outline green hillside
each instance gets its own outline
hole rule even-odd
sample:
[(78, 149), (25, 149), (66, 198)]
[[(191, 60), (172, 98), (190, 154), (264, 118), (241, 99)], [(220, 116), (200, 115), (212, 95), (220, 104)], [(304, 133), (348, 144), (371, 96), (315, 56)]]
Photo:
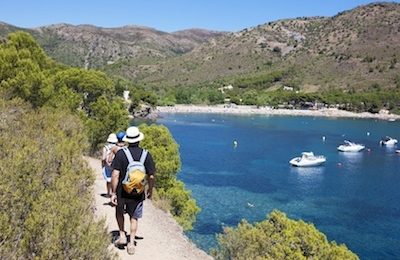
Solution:
[[(284, 71), (286, 75), (275, 85), (290, 85), (306, 91), (313, 91), (331, 88), (365, 90), (375, 83), (384, 88), (393, 88), (397, 85), (395, 79), (399, 72), (398, 56), (400, 52), (400, 46), (396, 43), (400, 42), (400, 5), (393, 3), (383, 3), (381, 4), (372, 4), (341, 13), (333, 17), (319, 17), (290, 19), (273, 22), (226, 35), (217, 39), (213, 39), (190, 52), (181, 56), (162, 61), (154, 62), (146, 67), (141, 64), (129, 64), (138, 70), (134, 75), (124, 70), (119, 71), (117, 63), (104, 69), (112, 73), (119, 73), (142, 84), (167, 85), (171, 86), (205, 84), (234, 84), (236, 79), (242, 77), (258, 77), (277, 70)], [(265, 85), (265, 89), (273, 85)]]

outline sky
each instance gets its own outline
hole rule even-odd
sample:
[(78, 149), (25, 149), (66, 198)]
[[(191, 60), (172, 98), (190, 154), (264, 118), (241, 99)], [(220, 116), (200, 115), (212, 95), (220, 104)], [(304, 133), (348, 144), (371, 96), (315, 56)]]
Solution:
[(128, 25), (137, 25), (151, 27), (163, 31), (170, 32), (192, 28), (198, 28), (221, 31), (237, 31), (275, 20), (308, 16), (332, 16), (342, 11), (373, 2), (368, 0), (254, 0), (119, 0), (6, 0), (0, 3), (0, 21), (20, 27), (30, 28), (59, 23), (67, 23), (75, 25), (82, 24), (90, 24), (107, 28)]

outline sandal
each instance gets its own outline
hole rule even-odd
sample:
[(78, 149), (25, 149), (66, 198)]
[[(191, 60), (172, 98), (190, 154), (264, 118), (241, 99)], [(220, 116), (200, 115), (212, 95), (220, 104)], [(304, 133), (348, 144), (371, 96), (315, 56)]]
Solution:
[(131, 243), (127, 244), (127, 252), (129, 255), (133, 255), (135, 252), (135, 247), (134, 243)]
[(117, 246), (125, 245), (127, 244), (127, 240), (126, 236), (118, 236), (120, 237), (116, 240), (115, 240), (114, 244)]

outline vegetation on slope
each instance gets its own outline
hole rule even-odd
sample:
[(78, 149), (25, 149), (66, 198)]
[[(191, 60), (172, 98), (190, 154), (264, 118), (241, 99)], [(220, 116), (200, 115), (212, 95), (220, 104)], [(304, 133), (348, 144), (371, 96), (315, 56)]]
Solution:
[(156, 204), (162, 208), (170, 212), (181, 226), (186, 230), (192, 229), (192, 227), (200, 210), (195, 201), (191, 196), (190, 191), (186, 190), (183, 182), (177, 180), (176, 174), (180, 171), (181, 164), (178, 145), (172, 137), (168, 129), (164, 126), (150, 125), (152, 126), (141, 125), (140, 130), (144, 133), (146, 138), (141, 142), (143, 147), (149, 150), (157, 164), (156, 183), (156, 194), (155, 196)]
[(29, 34), (22, 32), (10, 34), (7, 41), (0, 45), (0, 90), (3, 98), (12, 99), (18, 97), (30, 103), (34, 108), (47, 107), (59, 108), (81, 116), (85, 123), (91, 146), (91, 151), (95, 151), (100, 143), (104, 141), (109, 133), (126, 127), (128, 120), (128, 114), (121, 98), (116, 96), (114, 82), (107, 77), (104, 73), (96, 71), (65, 67), (56, 63), (49, 58)]
[(78, 117), (62, 111), (46, 108), (42, 108), (35, 110), (21, 100), (7, 101), (0, 99), (0, 166), (1, 177), (0, 183), (0, 255), (5, 259), (109, 259), (113, 258), (108, 251), (109, 238), (104, 227), (104, 223), (95, 221), (93, 211), (91, 187), (94, 181), (94, 176), (83, 159), (82, 154), (88, 144), (84, 132), (83, 125)]
[(297, 221), (287, 218), (285, 214), (275, 210), (269, 214), (265, 220), (254, 225), (250, 224), (244, 220), (235, 228), (225, 228), (224, 233), (218, 235), (218, 248), (214, 249), (213, 254), (216, 259), (294, 259), (358, 259), (357, 255), (352, 252), (344, 245), (338, 245), (334, 242), (329, 242), (324, 234), (320, 232), (311, 224), (307, 224), (301, 220)]
[[(109, 133), (125, 129), (128, 124), (127, 109), (121, 98), (116, 95), (124, 90), (124, 82), (116, 79), (112, 80), (102, 72), (66, 67), (56, 63), (49, 58), (28, 33), (18, 32), (9, 35), (8, 40), (0, 44), (0, 126), (2, 134), (0, 138), (0, 167), (2, 174), (0, 182), (0, 253), (3, 257), (12, 259), (23, 258), (56, 259), (107, 259), (113, 257), (107, 251), (109, 239), (102, 222), (95, 222), (93, 215), (91, 187), (94, 177), (82, 158), (84, 152), (97, 150)], [(165, 127), (158, 126), (142, 127), (147, 137), (144, 144), (154, 155), (158, 170), (156, 188), (159, 192), (158, 199), (169, 203), (167, 207), (186, 230), (191, 227), (199, 210), (191, 196), (182, 183), (176, 180), (176, 173), (180, 166), (180, 158), (177, 144)], [(139, 91), (135, 96), (137, 101), (152, 99), (145, 91)]]

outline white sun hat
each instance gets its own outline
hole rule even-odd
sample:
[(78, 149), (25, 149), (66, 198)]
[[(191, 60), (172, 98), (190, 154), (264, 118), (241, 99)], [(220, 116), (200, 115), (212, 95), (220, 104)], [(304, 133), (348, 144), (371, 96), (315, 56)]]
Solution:
[(110, 133), (107, 139), (107, 142), (112, 143), (117, 143), (118, 141), (117, 137), (115, 133), (111, 133), (111, 135)]
[(131, 126), (126, 130), (126, 134), (124, 138), (123, 139), (124, 142), (131, 143), (135, 143), (140, 141), (144, 139), (144, 135), (142, 132), (141, 133), (137, 127)]

